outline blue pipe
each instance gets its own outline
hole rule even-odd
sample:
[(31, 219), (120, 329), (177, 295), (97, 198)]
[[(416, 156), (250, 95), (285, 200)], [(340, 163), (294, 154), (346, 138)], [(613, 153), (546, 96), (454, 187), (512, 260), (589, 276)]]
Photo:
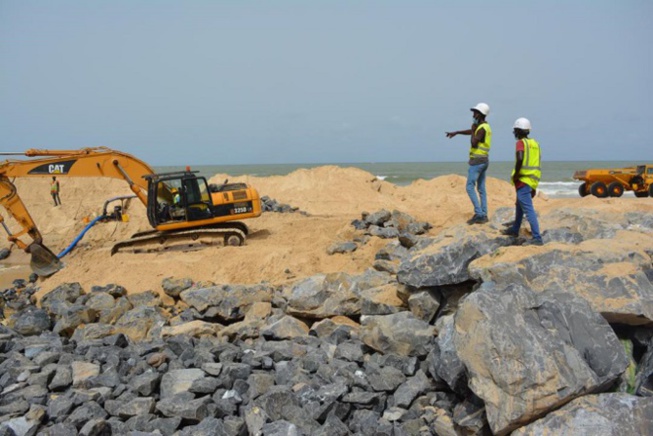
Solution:
[(93, 219), (80, 233), (72, 242), (69, 246), (56, 256), (60, 259), (69, 253), (83, 237), (88, 230), (93, 226), (100, 220), (106, 218), (104, 214)]

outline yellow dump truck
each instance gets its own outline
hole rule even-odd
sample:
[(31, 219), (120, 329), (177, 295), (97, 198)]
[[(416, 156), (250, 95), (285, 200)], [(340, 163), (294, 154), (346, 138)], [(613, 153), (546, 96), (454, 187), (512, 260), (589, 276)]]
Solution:
[(653, 197), (653, 164), (645, 164), (632, 167), (613, 169), (591, 169), (576, 171), (573, 178), (585, 182), (579, 188), (580, 197), (584, 197), (590, 194), (600, 198), (613, 197), (620, 197), (624, 191), (633, 191), (636, 197)]

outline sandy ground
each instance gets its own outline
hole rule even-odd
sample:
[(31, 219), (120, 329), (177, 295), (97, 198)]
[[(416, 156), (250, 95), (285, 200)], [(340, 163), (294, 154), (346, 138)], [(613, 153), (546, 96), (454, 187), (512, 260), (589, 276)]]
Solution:
[[(382, 209), (403, 211), (422, 221), (427, 221), (433, 225), (430, 235), (435, 235), (444, 229), (465, 222), (472, 214), (472, 207), (465, 191), (465, 178), (453, 175), (440, 177), (430, 180), (419, 180), (404, 188), (378, 180), (371, 174), (359, 169), (325, 166), (308, 170), (302, 169), (288, 175), (262, 178), (215, 175), (209, 182), (218, 184), (228, 177), (232, 182), (244, 181), (255, 187), (259, 193), (299, 208), (310, 215), (265, 213), (260, 218), (245, 220), (252, 233), (243, 247), (210, 247), (200, 251), (139, 254), (127, 253), (110, 254), (112, 245), (136, 232), (150, 229), (143, 205), (136, 200), (128, 208), (129, 222), (99, 223), (90, 230), (75, 250), (64, 258), (65, 268), (48, 278), (39, 279), (39, 296), (65, 282), (79, 282), (87, 292), (93, 285), (120, 284), (130, 292), (161, 291), (161, 281), (167, 277), (190, 277), (196, 281), (210, 281), (216, 283), (257, 283), (263, 281), (279, 284), (320, 273), (340, 271), (357, 273), (371, 267), (375, 253), (388, 242), (375, 237), (352, 254), (327, 255), (327, 248), (333, 243), (351, 240), (355, 233), (351, 221), (360, 217), (363, 211), (372, 212)], [(45, 178), (16, 179), (15, 183), (19, 193), (43, 235), (45, 244), (56, 254), (64, 249), (85, 226), (84, 217), (93, 217), (100, 213), (105, 200), (115, 196), (131, 194), (126, 184), (118, 180), (67, 178), (61, 177), (61, 207), (54, 207), (49, 192), (49, 180)], [(534, 205), (540, 216), (561, 207), (589, 208), (608, 213), (639, 210), (653, 213), (653, 199), (597, 199), (592, 197), (568, 199), (548, 199), (537, 196)], [(10, 267), (0, 270), (0, 289), (8, 287), (13, 279), (29, 277), (28, 257), (13, 246), (12, 256), (3, 263)], [(514, 206), (514, 190), (507, 182), (490, 178), (488, 184), (490, 216), (498, 207)], [(1, 210), (12, 232), (18, 232), (21, 227)], [(11, 246), (6, 240), (0, 243), (0, 248)]]

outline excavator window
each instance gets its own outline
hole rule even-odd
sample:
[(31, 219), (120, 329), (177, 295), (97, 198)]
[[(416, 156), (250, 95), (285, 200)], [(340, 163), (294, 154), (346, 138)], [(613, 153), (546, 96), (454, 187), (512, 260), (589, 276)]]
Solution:
[(188, 216), (189, 221), (213, 218), (210, 206), (206, 193), (208, 193), (208, 186), (204, 178), (184, 179), (184, 187), (186, 195)]

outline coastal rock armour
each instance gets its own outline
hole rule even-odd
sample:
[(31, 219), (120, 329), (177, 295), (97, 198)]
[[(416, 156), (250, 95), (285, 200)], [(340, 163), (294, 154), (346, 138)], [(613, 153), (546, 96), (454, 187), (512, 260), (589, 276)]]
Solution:
[(515, 431), (511, 435), (520, 436), (550, 434), (579, 434), (612, 436), (653, 434), (653, 398), (640, 398), (622, 393), (608, 393), (596, 395), (588, 395), (574, 400), (560, 409), (551, 413), (545, 417)]
[(495, 251), (500, 247), (511, 245), (511, 238), (505, 237), (490, 237), (484, 232), (473, 232), (464, 227), (456, 227), (445, 232), (436, 238), (426, 241), (419, 242), (401, 264), (396, 278), (399, 282), (416, 288), (460, 284), (470, 279), (468, 267), (473, 260)]
[(570, 293), (553, 289), (538, 293), (518, 285), (497, 288), (491, 284), (485, 284), (464, 300), (457, 313), (452, 328), (455, 348), (468, 373), (470, 389), (484, 401), (488, 422), (494, 434), (505, 434), (537, 418), (579, 396), (605, 389), (611, 386), (628, 365), (628, 360), (618, 339), (611, 327), (601, 316), (594, 312), (584, 300)]
[(586, 300), (594, 310), (602, 314), (609, 322), (633, 325), (647, 325), (653, 323), (653, 286), (647, 274), (651, 267), (651, 258), (645, 251), (635, 250), (632, 246), (616, 243), (606, 246), (595, 241), (589, 241), (578, 246), (568, 246), (552, 244), (535, 251), (517, 253), (517, 249), (502, 251), (491, 258), (484, 258), (470, 264), (469, 273), (472, 279), (484, 282), (494, 282), (500, 287), (516, 282), (540, 292), (554, 286), (562, 287)]

